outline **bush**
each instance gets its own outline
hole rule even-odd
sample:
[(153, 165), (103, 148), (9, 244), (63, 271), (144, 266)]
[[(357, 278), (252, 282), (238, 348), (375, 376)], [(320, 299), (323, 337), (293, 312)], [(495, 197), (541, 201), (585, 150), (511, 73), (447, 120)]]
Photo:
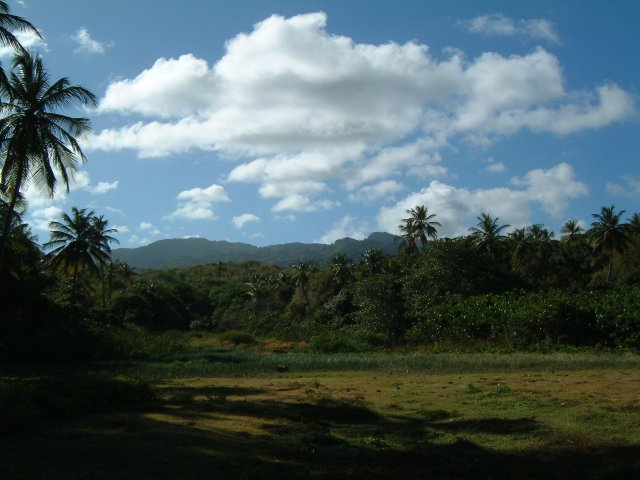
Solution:
[(511, 293), (465, 297), (451, 296), (446, 301), (418, 311), (416, 324), (406, 332), (405, 339), (413, 344), (446, 342), (457, 344), (481, 341), (487, 341), (500, 345), (510, 345), (522, 347), (535, 344), (546, 343), (581, 346), (599, 346), (640, 349), (640, 286), (631, 286), (604, 291), (578, 292), (574, 293), (556, 290), (540, 293)]

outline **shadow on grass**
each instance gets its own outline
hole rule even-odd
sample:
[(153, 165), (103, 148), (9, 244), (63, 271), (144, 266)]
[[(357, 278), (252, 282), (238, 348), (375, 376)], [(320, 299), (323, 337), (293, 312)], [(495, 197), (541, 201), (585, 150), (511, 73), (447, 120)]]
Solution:
[[(115, 411), (66, 420), (31, 433), (9, 434), (0, 437), (0, 478), (23, 479), (137, 479), (142, 478), (165, 479), (293, 479), (312, 478), (321, 479), (364, 478), (369, 479), (467, 479), (551, 479), (640, 478), (640, 446), (594, 445), (567, 437), (550, 437), (546, 448), (504, 453), (481, 447), (466, 439), (465, 434), (480, 433), (507, 435), (536, 433), (541, 427), (534, 419), (459, 419), (441, 409), (418, 416), (381, 416), (362, 403), (326, 398), (297, 402), (260, 399), (261, 389), (225, 387), (163, 389), (164, 399), (149, 411), (154, 417), (136, 412)], [(231, 420), (239, 418), (248, 419), (260, 427), (256, 430), (244, 431), (206, 425), (211, 416)], [(441, 445), (428, 440), (435, 432), (455, 433), (458, 440)]]

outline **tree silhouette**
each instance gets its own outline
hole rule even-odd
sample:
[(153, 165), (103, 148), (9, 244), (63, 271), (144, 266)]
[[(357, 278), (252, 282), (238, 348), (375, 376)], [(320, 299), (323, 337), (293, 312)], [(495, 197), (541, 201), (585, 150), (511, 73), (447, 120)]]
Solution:
[(403, 243), (400, 247), (410, 254), (417, 252), (419, 242), (423, 249), (426, 247), (428, 239), (437, 240), (437, 227), (441, 227), (440, 223), (434, 220), (437, 214), (429, 214), (428, 209), (424, 206), (417, 206), (406, 211), (410, 216), (402, 220), (402, 224), (398, 225), (403, 237)]
[(115, 229), (108, 229), (106, 220), (102, 217), (96, 217), (93, 211), (73, 207), (70, 215), (63, 213), (62, 222), (54, 221), (50, 222), (50, 241), (43, 245), (45, 249), (50, 249), (49, 255), (51, 264), (54, 269), (60, 270), (72, 276), (72, 295), (75, 299), (78, 283), (78, 277), (81, 272), (86, 271), (95, 274), (99, 273), (101, 269), (109, 260), (111, 251), (109, 243), (117, 241), (108, 234), (115, 233)]
[(58, 112), (62, 109), (72, 107), (77, 103), (96, 105), (96, 97), (85, 88), (71, 85), (66, 77), (52, 83), (40, 57), (21, 50), (14, 56), (11, 73), (0, 80), (0, 153), (3, 163), (0, 175), (0, 184), (9, 196), (9, 203), (0, 241), (0, 272), (3, 266), (6, 242), (12, 219), (22, 188), (31, 181), (42, 186), (52, 197), (57, 183), (56, 173), (60, 175), (68, 190), (70, 177), (77, 169), (79, 162), (84, 161), (85, 157), (76, 138), (90, 131), (89, 119), (66, 116)]
[(333, 281), (341, 288), (350, 281), (353, 280), (353, 263), (346, 254), (342, 253), (333, 257), (329, 266)]
[(584, 229), (580, 226), (577, 220), (571, 219), (566, 221), (562, 227), (561, 232), (561, 241), (566, 244), (570, 245), (574, 244), (581, 238), (584, 233)]
[(592, 217), (596, 219), (591, 225), (589, 232), (593, 249), (595, 253), (599, 253), (605, 255), (608, 259), (607, 282), (610, 284), (614, 253), (619, 252), (624, 252), (628, 246), (631, 240), (629, 235), (628, 224), (621, 222), (621, 218), (625, 211), (615, 212), (615, 205), (608, 207), (601, 207), (601, 213), (592, 213)]
[(17, 50), (25, 50), (11, 30), (29, 31), (41, 38), (41, 36), (37, 29), (29, 22), (24, 18), (10, 14), (10, 9), (7, 2), (3, 1), (0, 1), (0, 43), (6, 45), (10, 46)]
[(493, 218), (488, 214), (482, 212), (481, 215), (477, 217), (478, 221), (477, 226), (469, 229), (471, 233), (471, 237), (476, 247), (487, 252), (490, 257), (494, 258), (500, 245), (507, 237), (501, 233), (511, 225), (499, 225), (498, 223), (499, 217)]

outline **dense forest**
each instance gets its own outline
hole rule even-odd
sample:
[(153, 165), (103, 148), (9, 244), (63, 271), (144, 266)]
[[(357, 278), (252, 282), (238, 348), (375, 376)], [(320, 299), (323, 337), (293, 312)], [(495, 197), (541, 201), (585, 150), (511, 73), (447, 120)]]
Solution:
[[(1, 324), (0, 356), (10, 359), (68, 357), (98, 358), (141, 353), (127, 348), (132, 338), (148, 338), (167, 331), (242, 331), (249, 335), (299, 341), (316, 351), (357, 351), (375, 348), (417, 347), (434, 349), (473, 348), (553, 349), (580, 346), (637, 350), (640, 344), (640, 216), (609, 206), (593, 214), (593, 222), (586, 232), (575, 220), (566, 221), (559, 240), (541, 224), (512, 230), (488, 214), (481, 214), (467, 236), (439, 239), (437, 215), (418, 205), (399, 224), (403, 239), (396, 254), (388, 255), (377, 249), (367, 250), (356, 263), (345, 254), (337, 254), (330, 262), (318, 265), (302, 261), (287, 267), (250, 262), (238, 263), (212, 263), (186, 268), (138, 271), (124, 262), (110, 260), (114, 231), (105, 218), (91, 211), (76, 208), (51, 225), (51, 240), (40, 246), (17, 212), (12, 218), (2, 273), (3, 314)], [(2, 202), (2, 220), (6, 218), (9, 204)]]

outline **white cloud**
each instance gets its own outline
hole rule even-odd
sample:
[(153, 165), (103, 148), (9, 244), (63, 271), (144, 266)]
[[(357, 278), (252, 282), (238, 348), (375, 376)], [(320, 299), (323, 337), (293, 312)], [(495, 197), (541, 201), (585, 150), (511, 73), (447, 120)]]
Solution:
[(242, 229), (247, 223), (256, 222), (260, 222), (260, 217), (250, 213), (246, 213), (241, 215), (233, 217), (232, 222), (236, 229)]
[(49, 231), (49, 222), (54, 221), (60, 221), (63, 211), (60, 207), (53, 205), (49, 206), (44, 206), (30, 211), (29, 222), (35, 229), (43, 231)]
[(640, 179), (634, 177), (629, 175), (624, 175), (622, 178), (624, 184), (609, 182), (606, 183), (606, 191), (611, 194), (625, 196), (633, 199), (640, 200)]
[[(63, 182), (61, 182), (58, 174), (58, 180), (53, 195), (49, 194), (46, 188), (44, 190), (42, 185), (37, 185), (33, 182), (30, 182), (23, 191), (28, 207), (25, 219), (38, 230), (48, 231), (48, 222), (55, 219), (53, 216), (59, 216), (62, 212), (68, 198), (68, 193)], [(83, 170), (79, 170), (71, 176), (69, 184), (69, 191), (85, 191), (94, 194), (101, 194), (118, 187), (118, 181), (112, 182), (100, 182), (96, 185), (93, 185), (89, 174)]]
[(157, 235), (161, 234), (161, 232), (154, 224), (150, 222), (143, 221), (139, 223), (138, 228), (140, 231), (144, 232), (149, 235)]
[(152, 242), (152, 240), (148, 238), (144, 237), (138, 237), (140, 236), (133, 234), (129, 239), (128, 243), (130, 244), (142, 246), (142, 245), (146, 245)]
[(588, 194), (588, 189), (585, 184), (575, 179), (575, 174), (573, 169), (568, 163), (561, 163), (547, 170), (537, 169), (529, 172), (521, 179), (517, 178), (513, 178), (512, 183), (517, 186), (522, 186), (526, 187), (528, 196), (531, 200), (539, 202), (546, 211), (555, 217), (560, 217), (568, 205), (569, 200)]
[(521, 189), (502, 188), (482, 189), (459, 188), (436, 181), (432, 181), (429, 186), (409, 195), (404, 199), (392, 206), (381, 208), (378, 215), (378, 227), (384, 231), (397, 232), (401, 219), (407, 215), (405, 211), (418, 205), (425, 205), (429, 211), (437, 215), (436, 220), (443, 224), (438, 236), (454, 236), (467, 234), (469, 226), (475, 224), (475, 218), (483, 212), (499, 218), (500, 224), (508, 224), (515, 228), (530, 223), (532, 214), (531, 205), (537, 203), (554, 216), (560, 216), (566, 208), (570, 199), (587, 194), (586, 186), (575, 179), (572, 167), (564, 162), (547, 170), (534, 170), (529, 172), (521, 179), (513, 179), (513, 184)]
[[(45, 40), (29, 30), (24, 31), (16, 31), (12, 32), (22, 46), (29, 50), (37, 50), (48, 51), (48, 46)], [(15, 54), (15, 50), (9, 46), (4, 45), (0, 47), (0, 58), (13, 56)]]
[(315, 242), (317, 243), (330, 244), (340, 239), (347, 237), (359, 240), (366, 238), (369, 228), (366, 222), (360, 221), (351, 216), (347, 215), (333, 225), (332, 229)]
[(461, 26), (470, 32), (490, 36), (496, 36), (528, 38), (534, 40), (543, 40), (552, 43), (559, 43), (560, 40), (553, 23), (545, 19), (527, 19), (515, 20), (500, 13), (483, 15), (467, 20), (459, 22)]
[(368, 185), (361, 188), (356, 192), (348, 195), (348, 201), (369, 204), (382, 199), (393, 199), (395, 193), (397, 193), (404, 189), (403, 185), (394, 180), (386, 180), (372, 185)]
[(116, 229), (118, 234), (121, 234), (130, 232), (130, 230), (127, 226), (123, 225), (113, 225), (112, 228)]
[(102, 194), (107, 192), (118, 188), (119, 181), (116, 181), (112, 182), (100, 182), (93, 187), (90, 191), (91, 193), (98, 194)]
[(507, 168), (506, 167), (504, 163), (500, 162), (495, 162), (491, 161), (485, 168), (486, 171), (492, 173), (500, 173), (505, 172)]
[(75, 51), (77, 53), (100, 54), (105, 53), (106, 49), (112, 46), (112, 43), (100, 42), (92, 38), (89, 32), (86, 28), (81, 28), (70, 38), (78, 45)]
[(226, 192), (221, 185), (213, 184), (205, 188), (195, 188), (180, 192), (177, 197), (178, 203), (177, 209), (165, 218), (174, 220), (178, 219), (197, 220), (208, 220), (216, 218), (213, 208), (214, 204), (222, 202), (229, 202), (230, 200)]
[[(214, 66), (192, 55), (160, 60), (133, 78), (111, 83), (97, 110), (135, 116), (125, 127), (103, 130), (87, 141), (87, 149), (115, 150), (133, 149), (142, 157), (158, 157), (194, 151), (214, 151), (241, 162), (228, 173), (227, 181), (257, 183), (261, 197), (274, 200), (273, 212), (321, 210), (335, 206), (329, 182), (336, 181), (349, 191), (377, 182), (396, 179), (409, 175), (432, 179), (449, 174), (439, 152), (460, 138), (486, 146), (499, 137), (525, 130), (566, 135), (625, 121), (636, 113), (634, 96), (614, 84), (603, 84), (594, 91), (566, 92), (562, 66), (556, 56), (540, 47), (524, 55), (483, 54), (466, 60), (462, 52), (450, 51), (443, 59), (434, 58), (426, 45), (415, 43), (360, 44), (347, 37), (327, 33), (324, 12), (284, 18), (276, 15), (256, 24), (251, 32), (240, 34), (226, 42), (226, 53)], [(552, 25), (534, 19), (515, 21), (499, 16), (484, 23), (508, 33), (510, 26), (532, 37), (551, 39)], [(183, 201), (170, 218), (214, 218), (210, 204)]]
[(525, 34), (535, 40), (545, 40), (554, 43), (560, 43), (560, 39), (552, 22), (544, 19), (530, 19), (526, 20), (521, 20)]
[(298, 194), (292, 194), (281, 199), (272, 209), (273, 212), (293, 211), (304, 212), (311, 212), (321, 210), (329, 210), (338, 206), (338, 202), (327, 200), (313, 200), (310, 196)]
[[(188, 54), (175, 59), (159, 58), (150, 69), (145, 70), (132, 80), (120, 80), (112, 83), (108, 86), (105, 96), (100, 102), (98, 108), (98, 112), (118, 111), (122, 113), (134, 113), (162, 118), (169, 118), (186, 116), (197, 113), (200, 109), (212, 108), (215, 97), (215, 82), (213, 73), (209, 69), (207, 62)], [(173, 129), (180, 128), (174, 125)]]

